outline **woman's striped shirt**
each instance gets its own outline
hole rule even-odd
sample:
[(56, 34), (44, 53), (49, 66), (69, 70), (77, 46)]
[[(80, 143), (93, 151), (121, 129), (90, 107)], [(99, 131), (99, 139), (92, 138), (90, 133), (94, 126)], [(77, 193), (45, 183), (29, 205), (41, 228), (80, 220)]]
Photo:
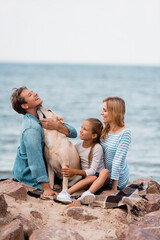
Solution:
[(110, 174), (110, 184), (109, 182), (110, 188), (112, 185), (112, 180), (118, 180), (118, 188), (120, 189), (124, 188), (127, 184), (129, 179), (129, 172), (128, 165), (126, 161), (126, 157), (129, 147), (131, 140), (131, 131), (127, 128), (125, 128), (118, 133), (116, 134), (108, 134), (106, 139), (105, 141), (101, 141), (101, 144), (103, 148), (105, 157), (105, 167), (109, 170)]

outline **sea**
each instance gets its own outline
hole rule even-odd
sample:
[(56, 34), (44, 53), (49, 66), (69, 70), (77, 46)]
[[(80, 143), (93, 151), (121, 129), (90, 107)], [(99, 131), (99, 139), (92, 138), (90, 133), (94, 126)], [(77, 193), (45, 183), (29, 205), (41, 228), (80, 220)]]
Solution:
[[(160, 67), (156, 66), (123, 66), (101, 65), (55, 64), (36, 64), (0, 63), (0, 179), (13, 177), (12, 174), (13, 165), (15, 160), (20, 137), (21, 126), (23, 115), (16, 113), (11, 106), (10, 97), (14, 88), (18, 88), (24, 86), (38, 93), (43, 100), (43, 106), (54, 111), (57, 114), (65, 119), (65, 122), (75, 127), (79, 136), (79, 133), (83, 120), (89, 117), (94, 117), (102, 120), (101, 114), (102, 108), (102, 102), (104, 98), (111, 96), (119, 96), (125, 100), (126, 106), (125, 125), (132, 131), (132, 140), (128, 154), (127, 159), (130, 170), (130, 182), (139, 178), (150, 178), (160, 183)], [(78, 136), (76, 139), (70, 139), (74, 145), (79, 140)]]

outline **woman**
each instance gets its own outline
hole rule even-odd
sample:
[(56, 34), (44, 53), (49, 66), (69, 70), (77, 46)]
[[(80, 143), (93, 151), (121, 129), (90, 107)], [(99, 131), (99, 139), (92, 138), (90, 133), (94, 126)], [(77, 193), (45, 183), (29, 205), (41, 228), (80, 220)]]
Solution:
[[(95, 197), (94, 193), (102, 187), (108, 185), (110, 190), (105, 191), (107, 195), (111, 195), (115, 193), (118, 189), (122, 189), (127, 185), (129, 178), (129, 172), (128, 165), (126, 159), (127, 154), (131, 140), (131, 133), (129, 129), (125, 126), (124, 122), (125, 108), (125, 104), (124, 100), (118, 97), (109, 97), (103, 100), (103, 109), (101, 113), (103, 118), (104, 128), (101, 135), (101, 144), (103, 148), (104, 152), (105, 164), (106, 169), (101, 170), (99, 177), (95, 180), (91, 186), (88, 191), (84, 192), (80, 198), (81, 202), (85, 204), (88, 204), (94, 201)], [(109, 169), (109, 174), (107, 173)]]

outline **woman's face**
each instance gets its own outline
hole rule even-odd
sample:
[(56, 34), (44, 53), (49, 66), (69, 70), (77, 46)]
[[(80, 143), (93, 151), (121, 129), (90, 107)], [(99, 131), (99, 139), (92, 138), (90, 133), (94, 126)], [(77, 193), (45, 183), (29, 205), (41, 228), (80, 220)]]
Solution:
[(106, 102), (103, 103), (103, 108), (101, 114), (103, 118), (103, 123), (106, 124), (111, 122), (111, 117), (107, 109)]

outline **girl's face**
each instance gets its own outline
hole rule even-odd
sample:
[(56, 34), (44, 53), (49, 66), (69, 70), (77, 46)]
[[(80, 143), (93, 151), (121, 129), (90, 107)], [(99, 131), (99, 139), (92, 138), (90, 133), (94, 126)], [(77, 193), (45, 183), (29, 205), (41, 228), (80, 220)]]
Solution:
[(92, 131), (92, 127), (90, 122), (86, 120), (85, 120), (82, 125), (80, 132), (80, 138), (81, 140), (85, 140), (85, 141), (94, 139), (96, 136), (96, 134), (93, 134)]
[(111, 122), (111, 117), (108, 111), (107, 110), (106, 102), (103, 103), (103, 108), (101, 114), (103, 118), (103, 123), (106, 124)]

